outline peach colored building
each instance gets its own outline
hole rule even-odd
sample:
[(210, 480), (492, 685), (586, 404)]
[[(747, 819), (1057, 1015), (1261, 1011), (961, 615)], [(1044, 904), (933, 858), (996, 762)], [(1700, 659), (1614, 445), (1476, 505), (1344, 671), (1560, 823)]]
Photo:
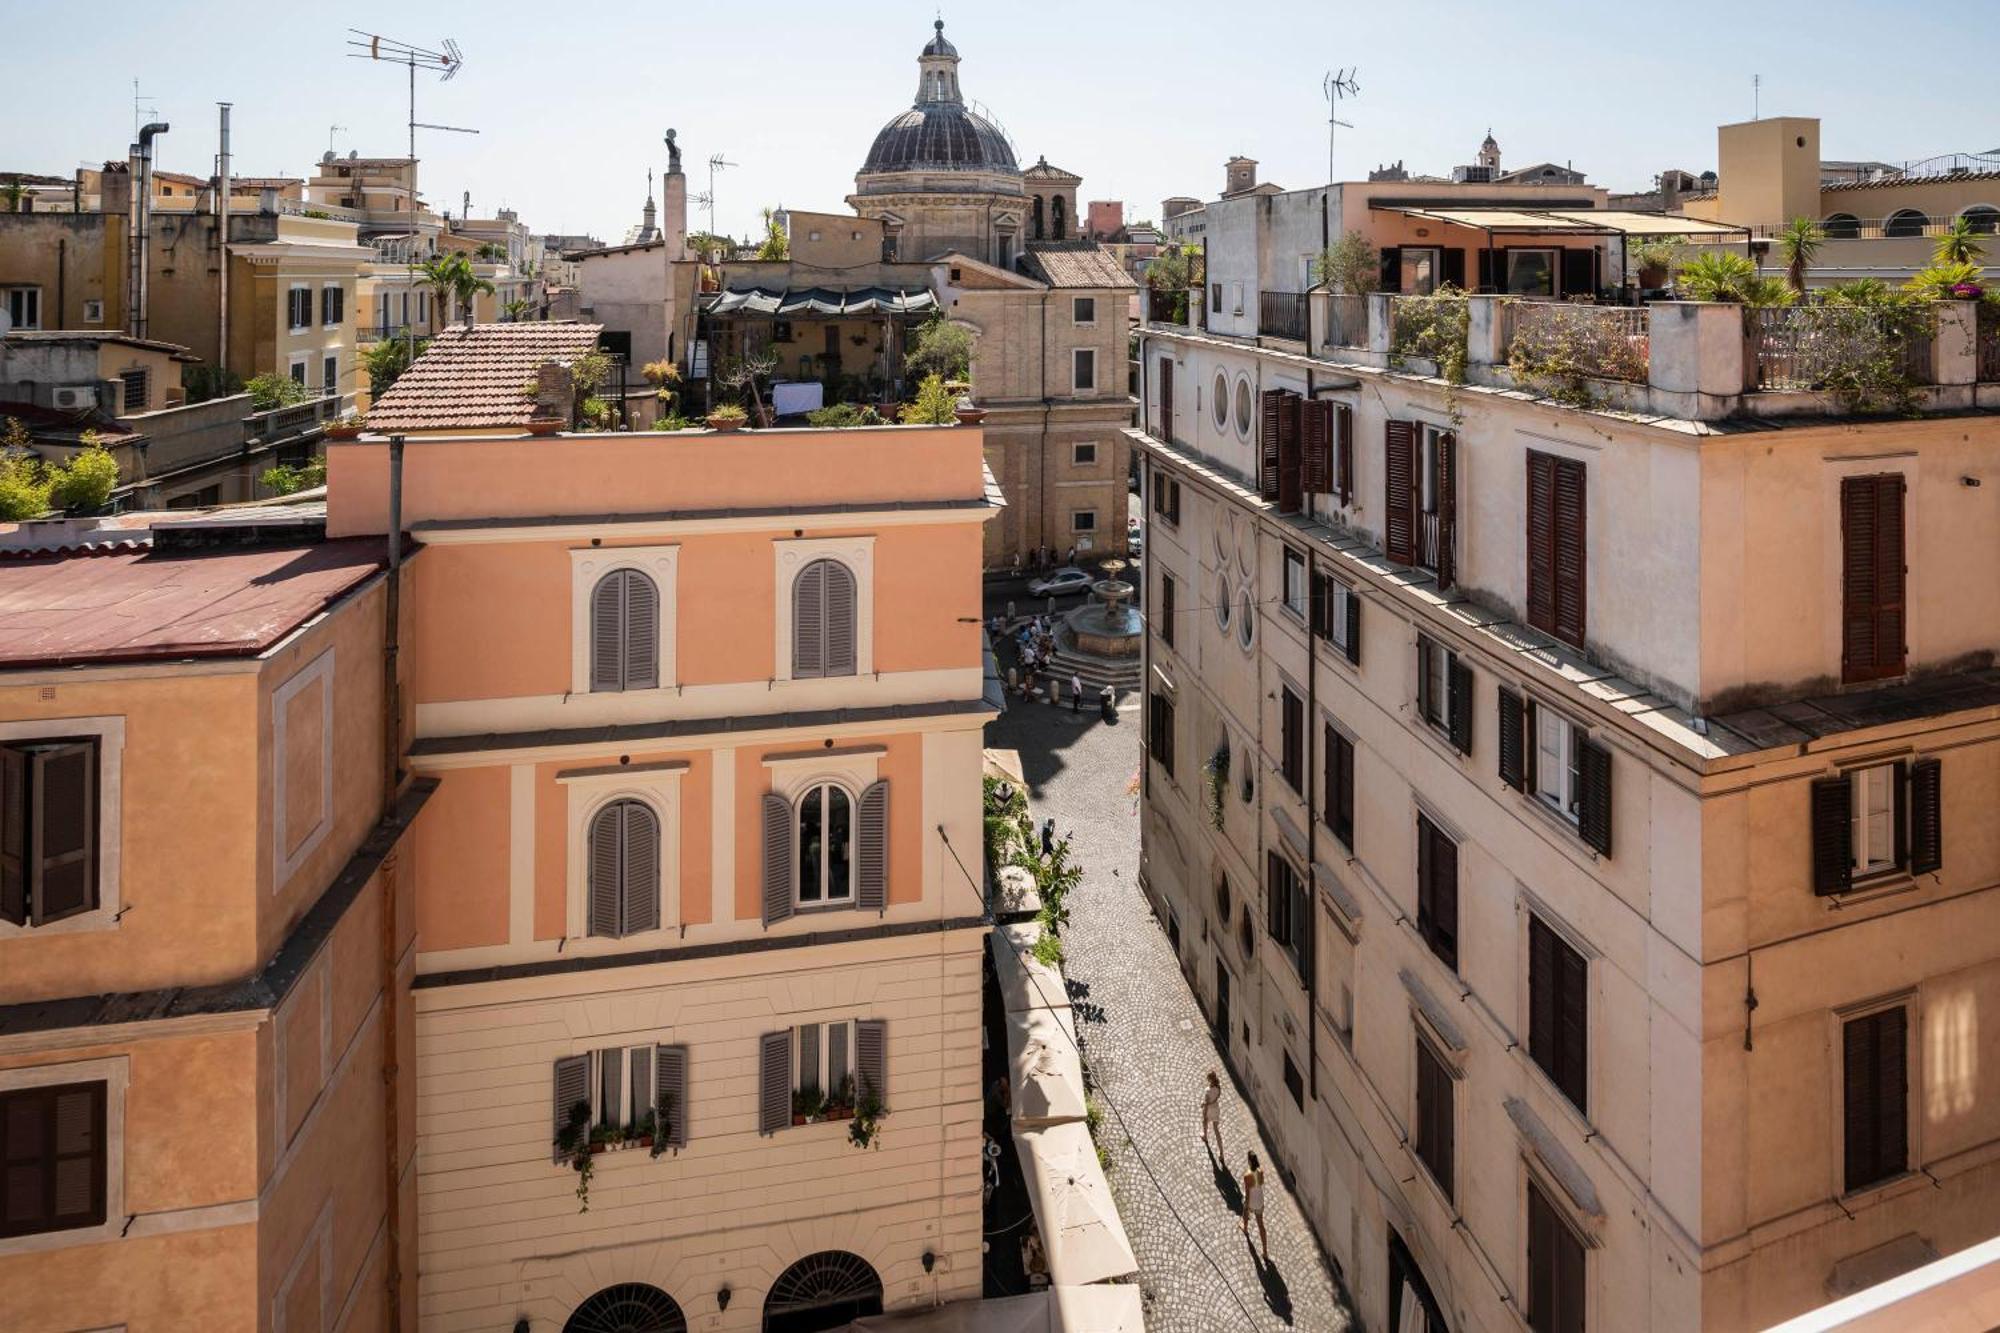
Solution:
[[(981, 731), (998, 706), (979, 630), (981, 532), (998, 506), (976, 427), (667, 434), (425, 436), (402, 445), (402, 521), (426, 548), (410, 582), (414, 770), (441, 783), (415, 839), (421, 1328), (550, 1330), (644, 1310), (659, 1328), (822, 1329), (860, 1313), (976, 1296), (980, 1288)], [(351, 537), (387, 527), (391, 444), (367, 437), (330, 448), (331, 532)]]
[(415, 1324), (415, 1095), (407, 1042), (414, 922), (397, 844), (434, 784), (423, 779), (385, 797), (385, 645), (387, 581), (380, 538), (322, 541), (290, 525), (189, 520), (57, 552), (32, 550), (18, 532), (0, 543), (0, 990), (0, 1326), (17, 1333), (83, 1330), (375, 1330)]

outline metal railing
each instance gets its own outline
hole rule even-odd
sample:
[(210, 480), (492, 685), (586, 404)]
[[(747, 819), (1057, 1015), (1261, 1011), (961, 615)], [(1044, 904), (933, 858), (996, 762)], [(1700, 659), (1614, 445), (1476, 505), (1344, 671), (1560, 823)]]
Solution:
[(364, 325), (357, 329), (357, 342), (365, 343), (400, 338), (411, 330), (408, 324), (392, 324)]
[(1350, 293), (1333, 293), (1328, 298), (1329, 317), (1323, 345), (1338, 347), (1364, 349), (1369, 346), (1368, 301), (1366, 295)]
[(1649, 311), (1644, 307), (1605, 306), (1551, 301), (1510, 300), (1500, 303), (1502, 345), (1511, 361), (1518, 349), (1522, 363), (1570, 364), (1591, 376), (1644, 384), (1649, 378)]
[(366, 210), (337, 205), (314, 203), (308, 200), (282, 198), (277, 201), (277, 212), (284, 215), (354, 221), (364, 220), (366, 216)]
[(1977, 360), (1976, 379), (1982, 382), (2000, 382), (2000, 307), (1982, 300), (1977, 306), (1975, 331)]
[(1416, 564), (1424, 569), (1439, 573), (1444, 530), (1438, 512), (1423, 512), (1418, 515), (1417, 534)]
[[(1830, 240), (1936, 237), (1950, 231), (1958, 214), (1928, 214), (1913, 209), (1900, 211), (1885, 217), (1866, 218), (1837, 211), (1817, 220), (1823, 237)], [(1974, 210), (1966, 216), (1974, 234), (1990, 236), (2000, 234), (2000, 216)], [(1718, 234), (1687, 237), (1687, 243), (1692, 245), (1713, 244), (1724, 246), (1741, 243), (1741, 234)], [(1756, 239), (1776, 238), (1788, 224), (1767, 222), (1750, 226), (1747, 230)]]
[(1146, 316), (1150, 322), (1183, 325), (1188, 325), (1188, 311), (1189, 293), (1184, 289), (1147, 288), (1146, 293)]
[(1759, 390), (1819, 390), (1886, 354), (1892, 359), (1897, 372), (1912, 383), (1927, 384), (1933, 379), (1932, 354), (1935, 331), (1934, 320), (1893, 316), (1861, 306), (1818, 304), (1801, 306), (1748, 309), (1746, 313)]
[(1309, 315), (1309, 299), (1305, 293), (1260, 291), (1258, 328), (1260, 335), (1302, 341), (1308, 339)]

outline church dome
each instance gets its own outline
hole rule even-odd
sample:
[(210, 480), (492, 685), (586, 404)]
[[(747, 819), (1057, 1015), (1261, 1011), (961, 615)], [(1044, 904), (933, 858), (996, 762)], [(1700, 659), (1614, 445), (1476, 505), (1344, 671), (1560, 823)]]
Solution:
[(969, 108), (959, 93), (957, 70), (960, 56), (944, 35), (942, 20), (935, 24), (935, 34), (920, 54), (920, 90), (912, 107), (890, 120), (877, 134), (859, 174), (923, 171), (954, 171), (1019, 174), (1018, 163), (1004, 133), (988, 119)]

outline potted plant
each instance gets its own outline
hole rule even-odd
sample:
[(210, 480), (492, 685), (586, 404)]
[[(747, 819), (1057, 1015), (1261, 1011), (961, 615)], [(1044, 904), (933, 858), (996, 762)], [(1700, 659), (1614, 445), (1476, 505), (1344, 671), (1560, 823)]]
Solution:
[(880, 1122), (888, 1115), (872, 1086), (864, 1086), (849, 1127), (849, 1142), (858, 1148), (879, 1147)]
[(966, 394), (959, 398), (954, 409), (954, 414), (960, 425), (976, 425), (984, 419), (986, 411), (976, 406), (970, 395)]
[(587, 1212), (589, 1205), (589, 1189), (594, 1167), (592, 1159), (589, 1103), (580, 1100), (572, 1106), (567, 1121), (555, 1137), (554, 1146), (558, 1161), (566, 1162), (579, 1176), (575, 1194), (580, 1202), (579, 1212)]
[(560, 433), (566, 423), (558, 417), (533, 417), (525, 424), (530, 436), (547, 437)]
[(711, 429), (724, 433), (730, 433), (744, 428), (748, 420), (748, 414), (742, 406), (734, 404), (723, 404), (712, 409), (705, 420)]
[(816, 1122), (823, 1114), (826, 1104), (825, 1094), (819, 1089), (811, 1086), (793, 1091), (792, 1099), (792, 1121), (794, 1125), (803, 1125)]
[(824, 1118), (828, 1120), (837, 1120), (851, 1117), (855, 1108), (854, 1085), (851, 1077), (845, 1077), (829, 1092), (824, 1112)]
[(341, 441), (357, 439), (366, 427), (366, 413), (357, 413), (351, 416), (331, 423), (326, 430), (326, 437), (331, 440)]

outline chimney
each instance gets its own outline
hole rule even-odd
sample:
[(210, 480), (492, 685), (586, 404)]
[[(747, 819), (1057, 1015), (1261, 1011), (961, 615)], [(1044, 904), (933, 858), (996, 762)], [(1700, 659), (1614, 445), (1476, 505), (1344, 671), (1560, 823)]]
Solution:
[(535, 416), (545, 418), (559, 418), (567, 423), (571, 418), (574, 400), (574, 383), (572, 369), (567, 363), (551, 360), (543, 363), (537, 370), (535, 382)]
[(1232, 195), (1254, 188), (1257, 183), (1257, 161), (1246, 157), (1236, 156), (1229, 159), (1226, 165), (1226, 187), (1225, 194)]
[(1671, 213), (1677, 210), (1679, 200), (1681, 173), (1678, 169), (1670, 168), (1662, 171), (1659, 178), (1660, 184), (1661, 208), (1663, 212)]

